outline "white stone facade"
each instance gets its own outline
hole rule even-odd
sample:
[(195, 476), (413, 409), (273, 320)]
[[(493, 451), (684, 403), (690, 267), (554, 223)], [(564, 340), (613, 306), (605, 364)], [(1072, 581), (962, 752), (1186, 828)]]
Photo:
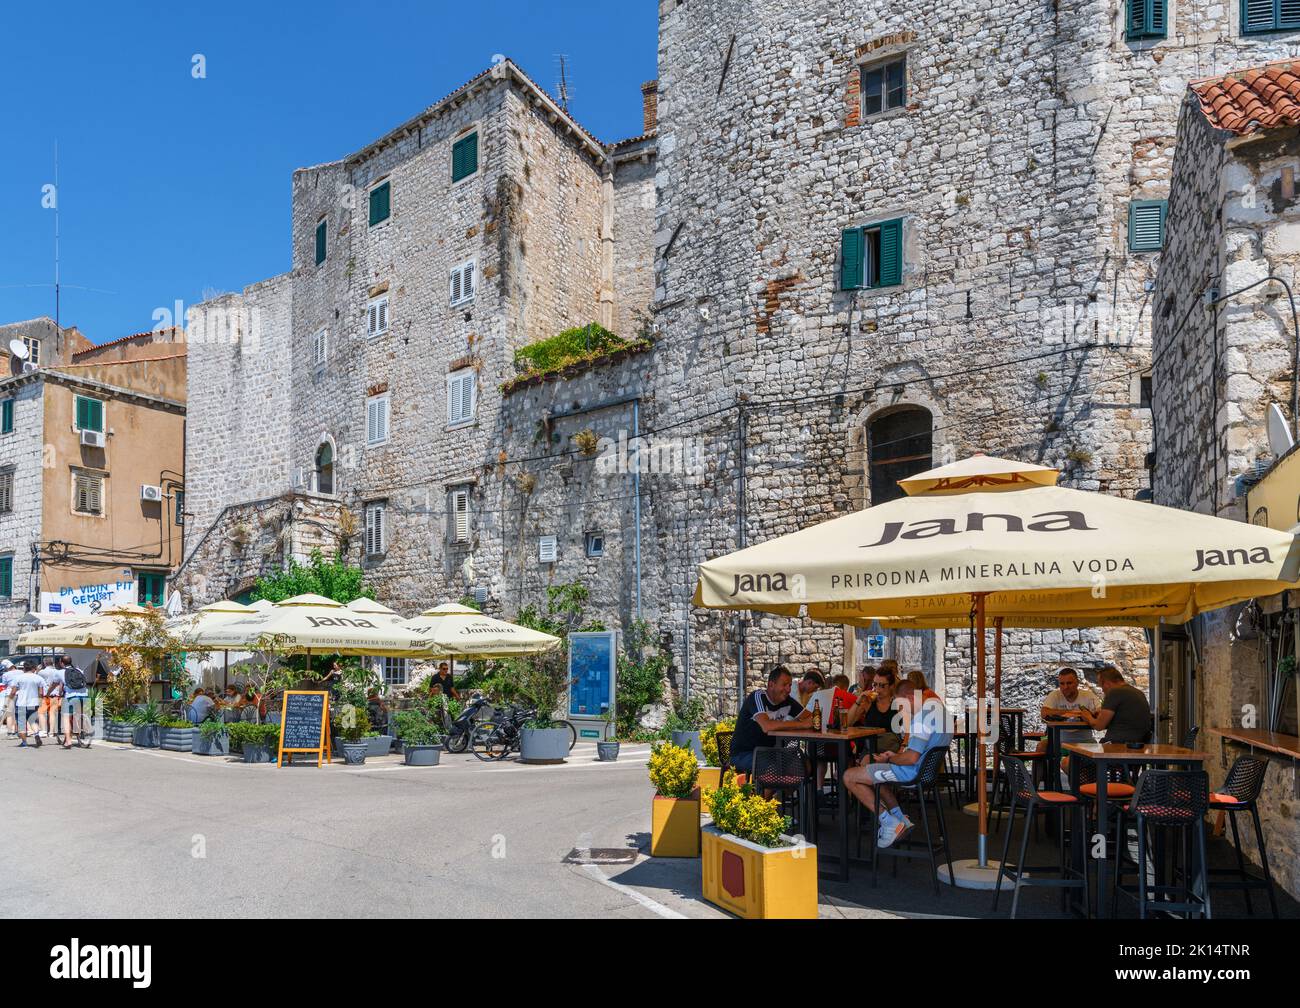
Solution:
[(0, 434), (0, 474), (11, 472), (13, 481), (12, 511), (0, 514), (0, 555), (12, 557), (12, 589), (9, 597), (0, 597), (0, 641), (5, 642), (9, 653), (13, 652), (15, 639), (25, 629), (17, 622), (33, 605), (37, 589), (33, 576), (33, 547), (42, 542), (42, 519), (45, 449), (43, 383), (38, 379), (18, 379), (11, 382), (13, 387), (0, 392), (0, 399), (14, 398), (14, 422), (12, 432)]

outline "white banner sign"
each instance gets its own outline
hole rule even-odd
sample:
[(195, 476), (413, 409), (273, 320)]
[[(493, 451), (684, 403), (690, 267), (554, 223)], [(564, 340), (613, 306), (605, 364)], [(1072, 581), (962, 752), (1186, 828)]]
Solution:
[(41, 612), (58, 616), (94, 616), (104, 610), (120, 605), (135, 603), (137, 599), (137, 582), (131, 578), (103, 583), (63, 588), (53, 592), (41, 592)]

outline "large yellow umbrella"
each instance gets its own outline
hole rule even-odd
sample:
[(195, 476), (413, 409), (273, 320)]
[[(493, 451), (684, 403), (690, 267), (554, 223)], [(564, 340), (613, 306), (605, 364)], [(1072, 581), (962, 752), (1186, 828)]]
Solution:
[[(899, 481), (908, 496), (792, 533), (701, 564), (694, 603), (708, 608), (761, 610), (840, 623), (905, 627), (965, 626), (973, 613), (977, 626), (977, 704), (985, 702), (985, 629), (989, 618), (999, 627), (1156, 625), (1161, 619), (1182, 623), (1200, 612), (1292, 588), (1300, 574), (1300, 540), (1293, 534), (1206, 515), (1056, 486), (1057, 470), (1043, 466), (978, 455)], [(979, 718), (980, 866), (986, 865), (987, 810), (984, 786), (984, 717)]]
[(426, 611), (404, 623), (407, 630), (426, 640), (429, 655), (467, 660), (502, 658), (541, 654), (552, 650), (561, 644), (560, 638), (535, 630), (487, 616), (474, 609), (456, 604), (444, 604)]
[(31, 631), (19, 636), (16, 642), (18, 647), (96, 648), (101, 649), (113, 647), (118, 641), (121, 621), (137, 616), (147, 611), (144, 607), (134, 604), (123, 604), (103, 611), (96, 616), (81, 618)]

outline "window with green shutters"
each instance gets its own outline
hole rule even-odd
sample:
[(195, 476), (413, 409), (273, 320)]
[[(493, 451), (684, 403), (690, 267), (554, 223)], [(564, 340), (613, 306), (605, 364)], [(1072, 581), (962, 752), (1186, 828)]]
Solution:
[(1165, 237), (1165, 221), (1167, 209), (1167, 200), (1140, 200), (1131, 202), (1129, 210), (1128, 243), (1130, 251), (1138, 252), (1149, 251), (1158, 251), (1163, 249)]
[(1168, 27), (1168, 0), (1125, 0), (1127, 9), (1126, 24), (1126, 38), (1131, 40), (1161, 38), (1167, 37)]
[(452, 181), (457, 182), (477, 172), (478, 168), (478, 133), (474, 132), (457, 141), (452, 147)]
[(77, 396), (75, 401), (76, 423), (76, 429), (103, 432), (104, 428), (103, 417), (103, 401), (83, 396)]
[(13, 432), (14, 426), (14, 408), (15, 400), (11, 398), (4, 400), (0, 407), (0, 432), (5, 434)]
[(841, 289), (880, 288), (895, 286), (902, 284), (903, 255), (902, 250), (902, 219), (895, 219), (864, 227), (848, 229), (841, 233)]
[(137, 571), (138, 601), (141, 605), (148, 604), (161, 608), (165, 603), (165, 575), (161, 573)]
[(385, 182), (370, 190), (369, 196), (369, 225), (373, 226), (389, 218), (390, 214), (390, 182)]
[(316, 265), (322, 264), (326, 260), (327, 247), (326, 220), (322, 220), (318, 222), (315, 231), (315, 261)]
[(0, 556), (0, 597), (7, 598), (13, 597), (13, 555)]
[(1245, 34), (1300, 29), (1300, 0), (1241, 0), (1240, 7), (1241, 15), (1241, 30)]

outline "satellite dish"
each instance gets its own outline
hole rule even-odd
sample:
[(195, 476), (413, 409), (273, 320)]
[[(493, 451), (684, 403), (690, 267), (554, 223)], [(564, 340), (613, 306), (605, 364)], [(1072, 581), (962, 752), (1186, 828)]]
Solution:
[(9, 347), (11, 354), (19, 359), (25, 361), (28, 357), (28, 350), (24, 341), (20, 339), (16, 338), (9, 341)]
[(1294, 440), (1287, 421), (1276, 403), (1271, 403), (1267, 412), (1267, 433), (1270, 449), (1275, 458), (1279, 458), (1286, 454), (1294, 445)]

